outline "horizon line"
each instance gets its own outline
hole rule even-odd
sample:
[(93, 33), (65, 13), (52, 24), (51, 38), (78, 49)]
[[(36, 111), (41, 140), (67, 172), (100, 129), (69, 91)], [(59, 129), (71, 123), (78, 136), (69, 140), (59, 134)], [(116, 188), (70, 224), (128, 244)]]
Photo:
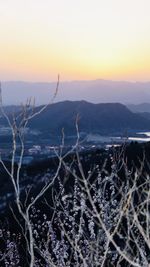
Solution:
[[(115, 80), (109, 79), (98, 78), (96, 79), (80, 79), (66, 80), (62, 80), (62, 82), (60, 77), (60, 83), (65, 83), (82, 82), (88, 82), (92, 81), (91, 82), (101, 81), (118, 82), (134, 83), (132, 84), (137, 83), (150, 83), (150, 80), (142, 81), (144, 80), (127, 80), (121, 79), (123, 80), (119, 79), (120, 80), (114, 79)], [(2, 84), (5, 83), (33, 83), (31, 84), (38, 83), (40, 84), (45, 83), (49, 83), (47, 84), (52, 83), (50, 84), (54, 83), (57, 83), (57, 79), (53, 81), (54, 80), (50, 81), (38, 81), (34, 80), (36, 81), (24, 80), (19, 80), (15, 79), (17, 80), (0, 80)]]

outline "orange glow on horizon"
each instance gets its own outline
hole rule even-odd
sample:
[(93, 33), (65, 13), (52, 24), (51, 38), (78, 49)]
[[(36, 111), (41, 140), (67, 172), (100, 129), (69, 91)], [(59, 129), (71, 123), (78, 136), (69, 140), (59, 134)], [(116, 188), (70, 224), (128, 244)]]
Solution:
[(0, 47), (0, 75), (2, 80), (17, 80), (46, 81), (55, 80), (59, 72), (62, 80), (91, 79), (134, 80), (139, 80), (143, 81), (150, 80), (150, 37), (149, 33), (150, 27), (150, 15), (149, 17), (150, 4), (150, 0), (127, 0), (123, 2), (119, 0), (93, 0), (84, 1), (86, 0), (72, 2), (68, 0), (57, 1), (45, 0), (44, 2), (32, 0), (8, 0), (0, 2), (0, 34), (1, 38)]

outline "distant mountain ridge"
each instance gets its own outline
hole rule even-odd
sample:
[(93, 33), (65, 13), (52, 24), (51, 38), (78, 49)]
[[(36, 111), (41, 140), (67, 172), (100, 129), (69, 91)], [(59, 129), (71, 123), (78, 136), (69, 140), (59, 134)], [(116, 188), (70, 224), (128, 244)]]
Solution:
[[(119, 133), (123, 133), (126, 131), (133, 131), (150, 130), (150, 121), (137, 114), (132, 113), (127, 107), (122, 104), (118, 103), (107, 103), (95, 104), (84, 101), (65, 101), (50, 105), (45, 111), (31, 121), (30, 126), (31, 128), (36, 129), (46, 134), (50, 133), (60, 135), (63, 128), (64, 128), (66, 135), (76, 134), (76, 130), (75, 125), (76, 117), (79, 116), (79, 130), (82, 132), (91, 133), (108, 134), (110, 135), (117, 132)], [(41, 107), (37, 107), (36, 110), (37, 110)]]
[[(134, 100), (134, 104), (138, 104), (142, 102), (150, 102), (150, 82), (133, 82), (119, 81), (101, 80), (103, 79), (84, 81), (71, 81), (61, 82), (61, 77), (60, 80), (59, 89), (55, 101), (59, 102), (67, 100), (74, 101), (86, 100), (86, 101), (94, 103), (100, 103), (117, 102), (127, 104), (131, 104)], [(36, 105), (44, 104), (50, 101), (55, 91), (57, 80), (56, 78), (56, 82), (45, 83), (43, 82), (24, 82), (20, 81), (16, 82), (14, 81), (6, 82), (2, 82), (2, 87), (3, 101), (5, 105), (19, 104), (26, 101), (26, 99), (31, 97), (36, 99)]]
[(142, 113), (145, 112), (143, 113), (147, 112), (145, 113), (149, 112), (150, 114), (150, 103), (143, 103), (139, 104), (136, 104), (138, 105), (132, 104), (126, 106), (133, 112), (138, 113)]

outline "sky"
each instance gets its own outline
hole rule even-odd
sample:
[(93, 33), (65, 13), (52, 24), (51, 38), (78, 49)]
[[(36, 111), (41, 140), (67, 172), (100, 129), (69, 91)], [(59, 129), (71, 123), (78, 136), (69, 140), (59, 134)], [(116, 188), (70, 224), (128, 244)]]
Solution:
[(145, 81), (150, 81), (150, 0), (49, 0), (0, 0), (0, 79), (3, 81), (13, 80), (36, 81), (55, 81), (59, 72), (61, 81), (70, 80), (110, 79), (112, 80)]

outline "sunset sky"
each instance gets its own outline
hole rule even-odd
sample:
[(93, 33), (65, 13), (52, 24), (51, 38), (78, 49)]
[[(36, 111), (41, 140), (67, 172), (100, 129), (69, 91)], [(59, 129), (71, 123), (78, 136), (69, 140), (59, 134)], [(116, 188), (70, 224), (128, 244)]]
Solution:
[(62, 80), (103, 79), (137, 81), (146, 81), (150, 80), (150, 0), (52, 0), (0, 0), (0, 80), (7, 80), (46, 81), (55, 81), (59, 72)]

